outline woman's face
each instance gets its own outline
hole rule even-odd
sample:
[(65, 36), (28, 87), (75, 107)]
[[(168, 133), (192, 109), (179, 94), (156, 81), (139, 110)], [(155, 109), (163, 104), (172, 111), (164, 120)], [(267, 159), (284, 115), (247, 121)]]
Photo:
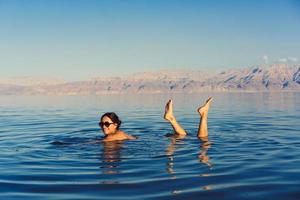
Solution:
[(115, 133), (117, 130), (117, 125), (118, 124), (114, 123), (113, 122), (109, 117), (105, 116), (104, 116), (99, 124), (100, 124), (100, 128), (101, 127), (104, 134), (107, 135)]

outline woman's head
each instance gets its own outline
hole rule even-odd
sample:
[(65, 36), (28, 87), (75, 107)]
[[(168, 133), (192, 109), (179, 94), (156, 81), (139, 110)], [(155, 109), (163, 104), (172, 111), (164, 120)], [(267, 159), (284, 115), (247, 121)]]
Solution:
[(119, 128), (121, 124), (121, 121), (117, 115), (113, 112), (109, 112), (102, 115), (100, 120), (99, 125), (102, 129), (105, 135), (111, 134), (116, 132)]

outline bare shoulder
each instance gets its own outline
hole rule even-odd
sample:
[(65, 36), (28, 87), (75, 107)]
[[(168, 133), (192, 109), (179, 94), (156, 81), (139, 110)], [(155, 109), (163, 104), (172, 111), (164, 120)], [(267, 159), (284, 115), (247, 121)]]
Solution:
[(137, 137), (135, 136), (130, 135), (122, 131), (118, 131), (118, 134), (122, 135), (124, 138), (131, 140), (137, 139)]

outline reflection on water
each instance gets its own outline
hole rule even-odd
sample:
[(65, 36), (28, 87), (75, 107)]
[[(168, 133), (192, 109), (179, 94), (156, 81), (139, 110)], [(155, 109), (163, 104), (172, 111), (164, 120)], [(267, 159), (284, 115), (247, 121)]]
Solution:
[(202, 190), (212, 190), (213, 187), (210, 185), (205, 186), (201, 187)]
[[(179, 139), (178, 139), (174, 137), (168, 137), (170, 138), (170, 142), (166, 149), (167, 163), (167, 171), (169, 174), (173, 174), (175, 173), (174, 168), (174, 152), (175, 152), (177, 147), (177, 143), (180, 142), (180, 144), (184, 144), (184, 142), (183, 138)], [(208, 137), (206, 138), (202, 138), (198, 140), (201, 142), (200, 146), (199, 156), (198, 154), (199, 162), (206, 164), (211, 170), (212, 166), (213, 166), (207, 153), (210, 148), (211, 148), (212, 144), (208, 139)], [(173, 179), (177, 177), (173, 175), (172, 177)]]
[(207, 154), (207, 153), (209, 149), (210, 147), (211, 149), (212, 143), (208, 140), (208, 136), (207, 138), (201, 138), (200, 140), (201, 142), (199, 154), (199, 160), (200, 162), (206, 164), (211, 170), (212, 166), (212, 162), (211, 164), (210, 159), (208, 155)]
[[(114, 141), (110, 142), (102, 142), (103, 148), (101, 159), (102, 161), (101, 166), (101, 170), (103, 174), (110, 174), (115, 176), (109, 177), (112, 178), (116, 176), (121, 173), (122, 173), (119, 169), (120, 162), (122, 161), (121, 158), (121, 150), (123, 147), (123, 141)], [(105, 180), (101, 182), (105, 184), (118, 184), (119, 182), (120, 181), (109, 180)]]
[[(210, 163), (210, 158), (207, 153), (210, 148), (212, 147), (212, 143), (208, 140), (208, 136), (207, 138), (203, 138), (199, 139), (201, 142), (199, 154), (199, 162), (206, 164), (209, 168), (211, 171), (213, 166), (211, 162)], [(212, 190), (213, 188), (213, 186), (211, 185), (206, 185), (201, 187), (202, 190)], [(213, 175), (210, 173), (205, 173), (200, 175), (203, 176), (208, 177)]]
[[(169, 175), (171, 180), (175, 180), (177, 179), (176, 172), (174, 168), (176, 167), (174, 163), (175, 163), (174, 157), (175, 151), (183, 145), (184, 147), (184, 138), (180, 138), (172, 137), (172, 135), (167, 135), (170, 140), (170, 142), (166, 149), (167, 162), (166, 164), (167, 168), (166, 170)], [(199, 162), (204, 164), (208, 166), (211, 171), (212, 167), (212, 164), (208, 155), (208, 150), (212, 147), (212, 143), (208, 140), (208, 137), (204, 138), (195, 139), (195, 140), (199, 140), (201, 143), (199, 147), (200, 147), (199, 154), (198, 153)], [(171, 190), (171, 194), (176, 195), (186, 191), (183, 189), (176, 188), (176, 189)], [(201, 190), (212, 190), (213, 187), (210, 183), (209, 185), (205, 185), (200, 187)], [(208, 177), (213, 175), (210, 173), (204, 173), (200, 175), (203, 177)], [(180, 146), (177, 145), (179, 142)]]
[(176, 176), (172, 174), (174, 174), (175, 173), (174, 168), (174, 153), (176, 149), (176, 143), (177, 139), (173, 137), (169, 137), (170, 139), (170, 143), (167, 147), (166, 151), (167, 161), (167, 172), (171, 175), (171, 179), (176, 179)]

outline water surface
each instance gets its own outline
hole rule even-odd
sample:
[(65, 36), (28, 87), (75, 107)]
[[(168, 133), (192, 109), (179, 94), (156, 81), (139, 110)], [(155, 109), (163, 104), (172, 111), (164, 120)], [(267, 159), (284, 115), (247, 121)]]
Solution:
[[(213, 94), (157, 95), (120, 95), (76, 97), (2, 96), (0, 102), (0, 199), (171, 199), (299, 199), (300, 193), (300, 120), (300, 93), (252, 93), (248, 94), (236, 93), (212, 93)], [(139, 140), (122, 142), (106, 143), (99, 142), (102, 136), (98, 123), (99, 117), (106, 111), (116, 111), (123, 121), (122, 129), (130, 134), (138, 136)], [(164, 104), (170, 98), (174, 99), (174, 113), (181, 125), (189, 132), (189, 136), (181, 140), (175, 140), (163, 136), (172, 132), (172, 128), (163, 118)], [(196, 138), (199, 116), (196, 111), (197, 107), (203, 103), (208, 96), (215, 97), (209, 115), (209, 144), (201, 142)]]

